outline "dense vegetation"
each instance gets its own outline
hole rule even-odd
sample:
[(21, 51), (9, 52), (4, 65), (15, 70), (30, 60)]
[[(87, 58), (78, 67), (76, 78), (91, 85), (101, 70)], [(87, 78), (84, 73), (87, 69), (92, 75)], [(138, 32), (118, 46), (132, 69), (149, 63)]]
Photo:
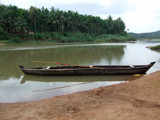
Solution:
[(138, 33), (140, 34), (136, 33), (129, 33), (129, 35), (134, 37), (142, 39), (145, 38), (153, 39), (154, 38), (160, 39), (160, 31), (155, 31), (157, 32), (144, 33)]
[(160, 45), (155, 46), (149, 48), (153, 49), (151, 50), (159, 51), (160, 53)]
[[(110, 16), (106, 19), (104, 20), (99, 17), (95, 16), (87, 15), (82, 15), (77, 12), (69, 11), (64, 11), (57, 9), (56, 10), (53, 6), (49, 11), (47, 8), (42, 7), (41, 9), (31, 6), (29, 10), (22, 9), (15, 6), (10, 5), (8, 6), (0, 4), (0, 40), (5, 40), (10, 39), (15, 42), (21, 42), (22, 40), (26, 41), (27, 40), (51, 40), (57, 42), (83, 42), (83, 40), (88, 42), (91, 41), (97, 40), (97, 36), (104, 36), (103, 34), (107, 34), (111, 36), (111, 34), (116, 36), (109, 37), (112, 39), (108, 40), (111, 40), (115, 37), (117, 39), (117, 35), (121, 35), (126, 36), (125, 28), (125, 24), (121, 18), (117, 18), (116, 20), (113, 20), (112, 16)], [(99, 41), (107, 41), (108, 39), (103, 38), (103, 39)], [(127, 38), (130, 40), (134, 40), (130, 37), (126, 37), (125, 39)]]

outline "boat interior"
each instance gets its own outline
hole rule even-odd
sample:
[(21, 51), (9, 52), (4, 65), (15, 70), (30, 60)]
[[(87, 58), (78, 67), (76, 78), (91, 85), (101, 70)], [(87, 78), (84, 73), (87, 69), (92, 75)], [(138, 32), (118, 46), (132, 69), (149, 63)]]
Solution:
[(54, 67), (50, 66), (46, 67), (41, 67), (31, 68), (34, 69), (67, 69), (80, 68), (88, 68), (93, 69), (91, 68), (95, 69), (93, 68), (97, 69), (96, 68), (98, 69), (105, 68), (113, 69), (111, 68), (115, 69), (126, 68), (138, 68), (147, 66), (145, 65), (133, 65), (135, 66), (131, 65), (125, 65), (123, 66), (58, 66)]

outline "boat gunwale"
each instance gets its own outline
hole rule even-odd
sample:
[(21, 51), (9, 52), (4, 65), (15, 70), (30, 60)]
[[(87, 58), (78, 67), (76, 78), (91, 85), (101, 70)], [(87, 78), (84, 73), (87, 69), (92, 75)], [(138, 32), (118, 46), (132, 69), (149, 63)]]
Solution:
[(101, 67), (103, 68), (92, 66), (92, 68), (88, 67), (82, 67), (78, 66), (78, 68), (70, 68), (64, 69), (61, 65), (59, 70), (58, 67), (54, 67), (58, 69), (45, 69), (48, 67), (39, 67), (40, 68), (44, 68), (42, 69), (38, 69), (38, 66), (37, 68), (27, 68), (23, 66), (20, 65), (21, 70), (26, 74), (43, 75), (78, 75), (82, 74), (80, 75), (94, 74), (98, 75), (98, 74), (102, 75), (102, 74), (106, 75), (113, 74), (117, 75), (120, 74), (129, 74), (146, 73), (146, 71), (147, 71), (156, 63), (154, 62), (149, 63), (151, 64), (145, 65), (135, 65), (132, 67), (128, 65), (118, 65), (120, 66), (114, 65), (110, 65), (104, 66), (107, 68)]
[(47, 67), (40, 67), (28, 68), (21, 65), (19, 65), (22, 70), (46, 70), (44, 71), (49, 70), (81, 70), (86, 69), (84, 70), (90, 69), (88, 70), (94, 69), (98, 69), (96, 70), (101, 69), (132, 69), (136, 68), (134, 69), (138, 68), (138, 69), (147, 67), (151, 66), (156, 62), (151, 62), (150, 64), (146, 65), (132, 65), (134, 66), (126, 65), (98, 65), (90, 67), (91, 66), (84, 66), (86, 67), (82, 66), (57, 66), (53, 67), (51, 66), (48, 70)]

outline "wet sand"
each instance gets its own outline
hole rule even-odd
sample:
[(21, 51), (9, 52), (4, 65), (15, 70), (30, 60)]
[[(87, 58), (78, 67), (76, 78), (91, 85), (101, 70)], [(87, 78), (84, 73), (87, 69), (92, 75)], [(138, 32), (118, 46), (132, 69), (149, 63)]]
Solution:
[(66, 95), (55, 97), (43, 100), (31, 102), (18, 103), (0, 104), (0, 120), (160, 120), (160, 71), (151, 74), (129, 82), (120, 84), (103, 87), (97, 88), (92, 90)]

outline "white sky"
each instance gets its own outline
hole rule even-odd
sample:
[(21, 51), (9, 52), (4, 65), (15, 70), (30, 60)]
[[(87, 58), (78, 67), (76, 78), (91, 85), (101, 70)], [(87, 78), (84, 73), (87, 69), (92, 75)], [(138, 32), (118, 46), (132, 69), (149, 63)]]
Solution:
[(160, 30), (160, 0), (89, 0), (41, 0), (0, 0), (1, 5), (2, 4), (8, 5), (10, 4), (15, 5), (20, 8), (24, 8), (27, 9), (31, 6), (38, 7), (36, 8), (40, 8), (44, 7), (49, 9), (53, 6), (55, 8), (62, 10), (67, 10), (78, 11), (78, 13), (83, 14), (87, 14), (97, 16), (99, 16), (104, 19), (108, 17), (110, 15), (115, 19), (119, 17), (121, 17), (123, 21), (124, 21), (126, 25), (126, 29), (129, 29), (130, 32), (140, 33), (149, 32)]

